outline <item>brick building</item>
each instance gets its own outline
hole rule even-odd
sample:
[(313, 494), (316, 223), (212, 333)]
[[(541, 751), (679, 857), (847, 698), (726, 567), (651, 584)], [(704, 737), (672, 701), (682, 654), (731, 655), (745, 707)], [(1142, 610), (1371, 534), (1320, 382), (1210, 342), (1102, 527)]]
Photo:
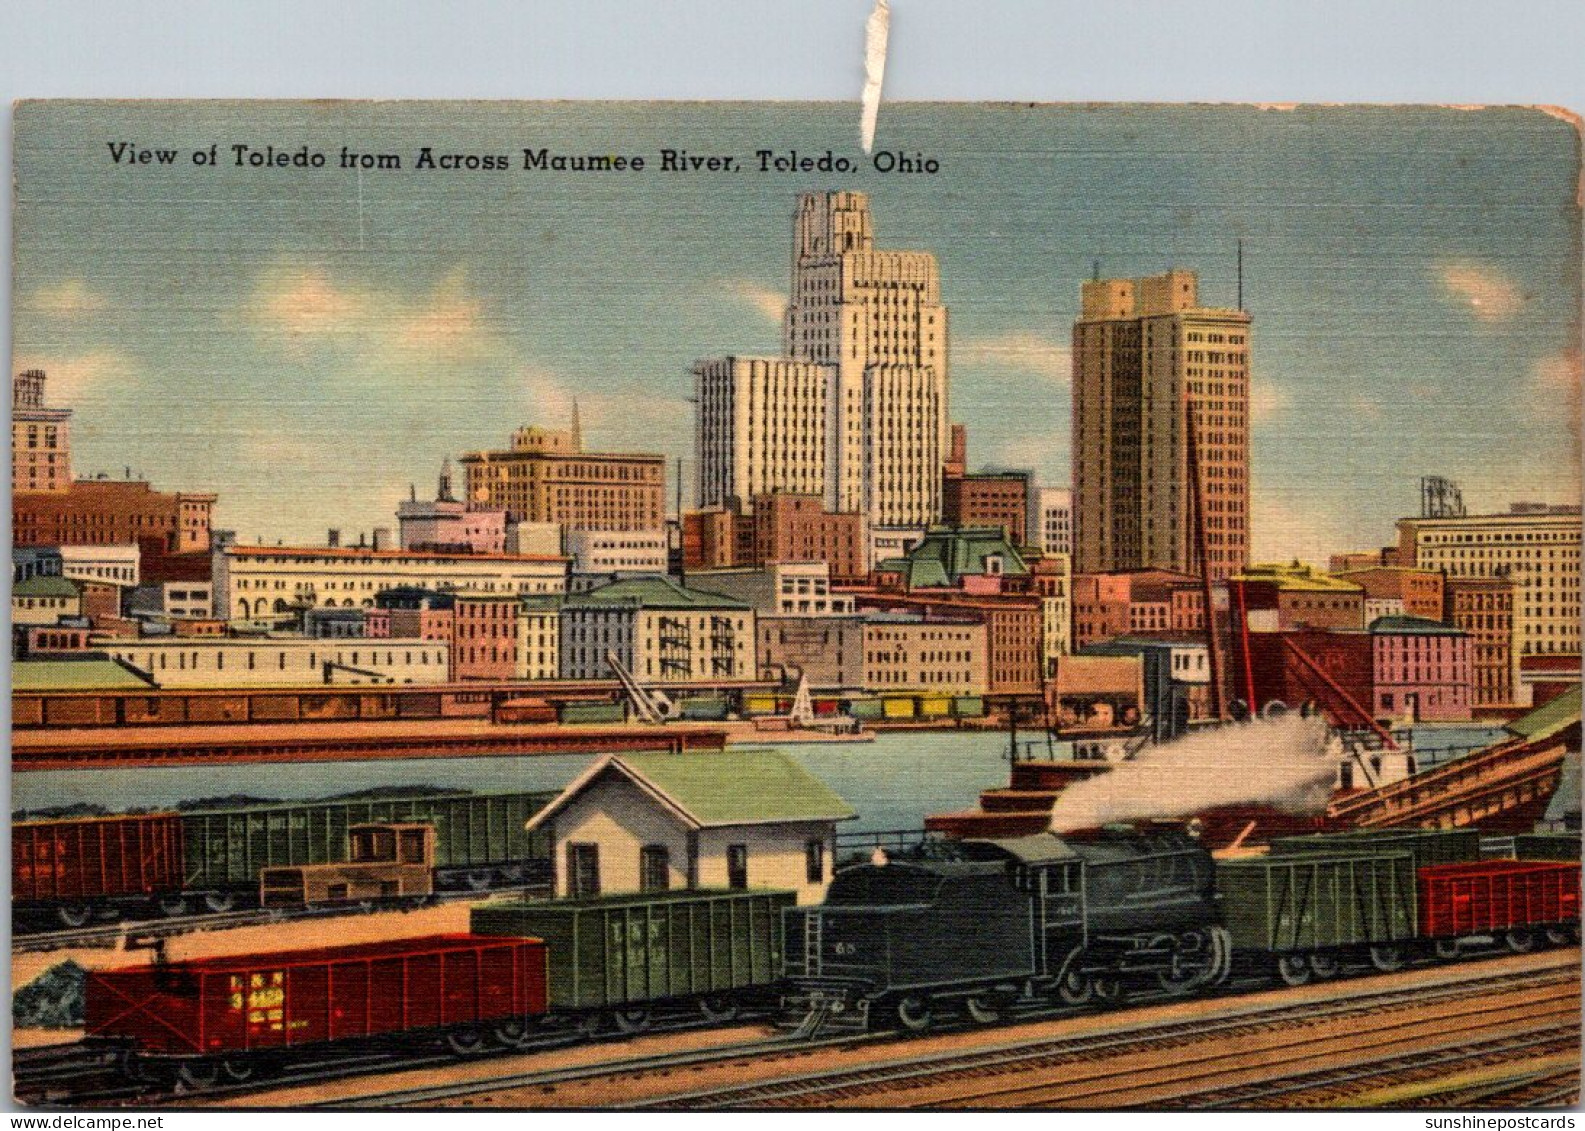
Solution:
[(942, 472), (942, 521), (949, 525), (964, 527), (998, 527), (1013, 545), (1021, 547), (1030, 543), (1028, 523), (1032, 474), (1027, 471), (983, 471), (971, 474), (967, 470), (967, 434), (964, 424), (953, 424), (951, 430), (950, 454)]
[(517, 651), (520, 598), (511, 594), (486, 595), (458, 593), (453, 601), (452, 676), (454, 680), (511, 680), (517, 675), (518, 663)]
[(988, 623), (984, 617), (947, 613), (940, 610), (907, 611), (893, 610), (868, 613), (863, 620), (864, 687), (875, 692), (913, 691), (955, 695), (984, 695), (989, 689), (987, 646)]
[(470, 508), (505, 511), (509, 522), (554, 523), (566, 528), (604, 531), (651, 530), (665, 526), (665, 460), (662, 455), (642, 453), (592, 453), (583, 451), (581, 433), (576, 424), (568, 433), (527, 426), (515, 432), (510, 450), (472, 453), (460, 457), (465, 477), (465, 500)]
[(156, 492), (145, 480), (78, 480), (65, 489), (13, 493), (13, 543), (18, 546), (117, 545), (138, 544), (146, 556), (160, 553), (207, 552), (210, 548), (211, 516), (216, 494)]
[(1433, 721), (1466, 720), (1471, 717), (1471, 653), (1469, 636), (1460, 629), (1421, 617), (1381, 617), (1370, 626), (1375, 711), (1381, 716)]
[(1444, 577), (1439, 571), (1395, 566), (1377, 566), (1332, 573), (1335, 578), (1359, 585), (1364, 590), (1365, 620), (1367, 624), (1381, 616), (1404, 615), (1436, 620), (1442, 619), (1444, 611)]
[(1334, 578), (1307, 565), (1296, 562), (1252, 565), (1228, 581), (1237, 591), (1233, 598), (1235, 606), (1245, 611), (1251, 628), (1260, 631), (1282, 631), (1306, 628), (1345, 630), (1362, 630), (1365, 626), (1364, 588), (1353, 582)]
[(1470, 705), (1474, 708), (1518, 703), (1519, 658), (1515, 634), (1515, 582), (1506, 576), (1485, 578), (1447, 578), (1445, 585), (1445, 608), (1441, 620), (1467, 633), (1470, 640), (1472, 677)]
[(825, 691), (858, 689), (865, 687), (865, 617), (858, 614), (848, 613), (841, 615), (816, 616), (775, 614), (757, 616), (759, 679), (770, 681), (795, 682), (799, 677), (806, 678), (812, 690)]
[(776, 561), (822, 561), (829, 564), (831, 577), (841, 580), (863, 579), (868, 572), (866, 527), (861, 513), (834, 513), (826, 510), (820, 496), (781, 493), (753, 496), (746, 511), (734, 501), (723, 508), (685, 513), (682, 530), (683, 565), (688, 570), (750, 567), (755, 569)]

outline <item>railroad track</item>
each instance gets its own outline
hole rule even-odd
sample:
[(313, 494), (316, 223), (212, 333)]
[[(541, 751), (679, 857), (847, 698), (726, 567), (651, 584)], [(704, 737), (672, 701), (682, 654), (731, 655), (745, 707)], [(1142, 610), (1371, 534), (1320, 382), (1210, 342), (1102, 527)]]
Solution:
[[(1324, 1002), (1241, 1005), (1206, 1013), (1194, 1020), (1123, 1026), (1074, 1037), (1027, 1040), (970, 1050), (911, 1057), (851, 1068), (819, 1071), (748, 1084), (707, 1089), (638, 1101), (622, 1107), (697, 1110), (829, 1105), (836, 1102), (859, 1101), (914, 1084), (937, 1081), (952, 1076), (983, 1081), (986, 1076), (1024, 1074), (1071, 1063), (1077, 1058), (1158, 1050), (1170, 1054), (1187, 1042), (1213, 1036), (1223, 1040), (1328, 1020), (1378, 1015), (1387, 1010), (1420, 1008), (1434, 1002), (1456, 1002), (1475, 992), (1572, 986), (1577, 978), (1577, 958), (1565, 965), (1515, 973), (1475, 975), (1439, 985), (1381, 989)], [(1577, 999), (1571, 989), (1565, 995), (1573, 1012), (1572, 1040), (1578, 1041)], [(1027, 1085), (1017, 1084), (984, 1093), (981, 1098), (1018, 1091)]]
[[(421, 1051), (394, 1048), (326, 1049), (315, 1057), (294, 1062), (277, 1073), (247, 1079), (198, 1086), (184, 1081), (129, 1081), (120, 1074), (121, 1051), (71, 1043), (16, 1050), (13, 1055), (14, 1094), (19, 1102), (29, 1105), (126, 1105), (157, 1104), (176, 1099), (219, 1099), (340, 1081), (360, 1076), (388, 1074), (548, 1052), (595, 1043), (617, 1043), (634, 1037), (682, 1033), (721, 1028), (721, 1023), (692, 1014), (685, 1020), (663, 1020), (636, 1034), (614, 1033), (593, 1037), (574, 1028), (552, 1030), (520, 1047), (494, 1049), (463, 1059), (436, 1044)], [(769, 1022), (770, 1012), (745, 1012), (737, 1023)], [(764, 1042), (743, 1044), (737, 1055), (754, 1055)], [(604, 1074), (617, 1062), (605, 1062), (594, 1074)], [(797, 1044), (778, 1039), (770, 1044)], [(651, 1057), (638, 1060), (661, 1060), (665, 1057)]]
[(167, 917), (145, 920), (123, 920), (75, 929), (45, 931), (14, 936), (11, 953), (37, 953), (70, 948), (115, 949), (131, 936), (146, 940), (169, 938), (206, 931), (275, 924), (284, 922), (415, 909), (457, 902), (477, 901), (500, 897), (526, 897), (548, 894), (544, 884), (493, 888), (481, 891), (451, 891), (433, 894), (416, 907), (399, 907), (371, 901), (350, 905), (257, 909)]
[(666, 1072), (782, 1053), (807, 1053), (824, 1048), (848, 1046), (884, 1038), (890, 1035), (863, 1034), (820, 1039), (774, 1038), (742, 1044), (648, 1055), (561, 1069), (532, 1071), (483, 1080), (388, 1092), (346, 1101), (332, 1101), (313, 1106), (332, 1108), (386, 1108), (433, 1105), (438, 1102), (511, 1089), (552, 1089), (560, 1085), (596, 1079)]

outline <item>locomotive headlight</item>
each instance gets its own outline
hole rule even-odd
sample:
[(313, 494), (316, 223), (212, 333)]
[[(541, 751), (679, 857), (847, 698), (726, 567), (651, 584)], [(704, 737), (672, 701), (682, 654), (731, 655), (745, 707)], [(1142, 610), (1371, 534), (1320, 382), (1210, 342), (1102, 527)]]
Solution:
[(1197, 839), (1201, 837), (1204, 827), (1203, 819), (1195, 817), (1189, 820), (1185, 827), (1186, 831), (1189, 836)]

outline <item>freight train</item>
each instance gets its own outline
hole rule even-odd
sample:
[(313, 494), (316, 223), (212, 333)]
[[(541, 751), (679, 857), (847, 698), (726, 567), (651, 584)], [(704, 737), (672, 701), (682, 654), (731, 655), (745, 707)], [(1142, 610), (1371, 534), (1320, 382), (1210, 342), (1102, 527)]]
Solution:
[[(391, 898), (409, 899), (435, 891), (488, 889), (549, 881), (549, 843), (544, 833), (527, 833), (524, 824), (556, 795), (548, 792), (463, 793), (417, 793), (285, 803), (261, 803), (170, 812), (14, 823), (12, 837), (12, 894), (15, 922), (36, 931), (52, 922), (76, 929), (98, 918), (230, 911), (238, 907)], [(290, 898), (294, 870), (304, 897)], [(330, 865), (344, 865), (339, 880), (322, 870)], [(429, 877), (414, 883), (413, 865)]]
[(861, 864), (838, 872), (822, 905), (796, 908), (791, 892), (691, 891), (479, 905), (466, 934), (91, 972), (86, 987), (88, 1040), (121, 1047), (130, 1072), (178, 1073), (191, 1082), (244, 1076), (330, 1042), (435, 1042), (462, 1056), (490, 1046), (524, 1048), (544, 1026), (633, 1033), (666, 1016), (721, 1023), (746, 1005), (777, 1006), (810, 1033), (825, 1024), (924, 1030), (945, 1012), (989, 1025), (1023, 1004), (1109, 1004), (1142, 987), (1180, 996), (1210, 989), (1239, 966), (1290, 983), (1336, 976), (1351, 962), (1390, 971), (1421, 955), (1452, 959), (1467, 949), (1504, 945), (1516, 951), (1579, 940), (1579, 837), (1536, 838), (1515, 847), (1541, 859), (1482, 859), (1474, 832), (1398, 832), (1293, 838), (1262, 857), (1218, 861), (1181, 829), (1146, 826), (942, 845), (935, 857)]
[(1113, 1001), (1145, 981), (1173, 994), (1187, 994), (1220, 983), (1236, 967), (1269, 972), (1291, 986), (1336, 975), (1353, 962), (1392, 972), (1423, 953), (1451, 959), (1464, 950), (1499, 942), (1520, 953), (1544, 942), (1579, 941), (1579, 839), (1573, 838), (1573, 860), (1482, 860), (1478, 831), (1387, 831), (1279, 839), (1265, 856), (1217, 861), (1185, 831), (1166, 827), (1113, 827), (1061, 837), (1047, 832), (1015, 839), (949, 842), (938, 859), (858, 865), (835, 876), (824, 904), (789, 913), (788, 992), (808, 1011), (865, 1025), (884, 1015), (908, 1031), (927, 1029), (942, 1008), (988, 1023), (1012, 1003), (1045, 997), (1070, 1004)]

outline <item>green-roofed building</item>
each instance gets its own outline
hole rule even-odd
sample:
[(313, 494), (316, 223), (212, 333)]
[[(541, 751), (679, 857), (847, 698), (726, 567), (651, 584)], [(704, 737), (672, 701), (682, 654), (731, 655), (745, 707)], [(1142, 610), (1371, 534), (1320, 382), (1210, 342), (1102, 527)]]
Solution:
[(562, 679), (614, 679), (609, 657), (614, 656), (640, 683), (682, 685), (753, 681), (757, 671), (754, 609), (747, 601), (686, 586), (662, 575), (645, 575), (616, 581), (566, 598), (560, 609)]
[(63, 618), (75, 618), (83, 615), (82, 587), (76, 582), (59, 576), (36, 576), (14, 583), (12, 593), (12, 626), (55, 625)]
[(791, 758), (779, 752), (727, 750), (718, 752), (608, 755), (596, 761), (527, 824), (530, 830), (547, 829), (553, 844), (556, 895), (577, 897), (681, 889), (769, 889), (798, 891), (799, 903), (819, 902), (832, 874), (836, 823), (857, 817), (850, 805)]
[(891, 575), (883, 580), (908, 592), (923, 589), (978, 589), (1000, 592), (1010, 579), (1028, 579), (1029, 567), (999, 526), (937, 526), (928, 529), (922, 540), (900, 558), (887, 559), (876, 566), (879, 573)]

